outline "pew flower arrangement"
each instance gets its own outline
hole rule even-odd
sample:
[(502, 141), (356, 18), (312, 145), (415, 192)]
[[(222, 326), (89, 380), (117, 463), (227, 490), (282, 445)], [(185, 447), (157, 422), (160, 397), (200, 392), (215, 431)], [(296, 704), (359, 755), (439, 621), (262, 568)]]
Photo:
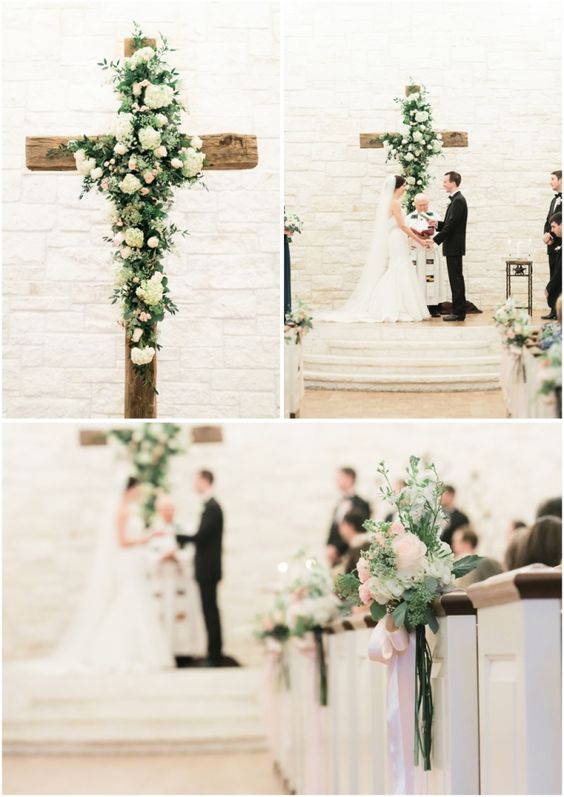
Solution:
[(557, 406), (557, 417), (561, 417), (562, 413), (561, 399), (562, 389), (562, 342), (561, 338), (555, 340), (550, 347), (544, 350), (538, 359), (539, 367), (538, 374), (540, 386), (539, 391), (540, 394), (546, 396), (550, 399), (555, 398)]
[(301, 234), (303, 226), (303, 222), (300, 217), (296, 214), (286, 214), (286, 211), (284, 209), (284, 227), (285, 233), (288, 232), (292, 235), (296, 233)]
[(81, 197), (94, 189), (109, 198), (112, 236), (103, 239), (116, 247), (112, 257), (117, 267), (112, 302), (120, 305), (122, 324), (126, 331), (134, 370), (147, 383), (151, 382), (149, 366), (159, 348), (157, 329), (166, 313), (175, 314), (178, 309), (170, 298), (168, 279), (165, 275), (163, 261), (166, 253), (173, 249), (175, 236), (188, 234), (167, 219), (175, 188), (202, 182), (205, 158), (200, 137), (183, 135), (180, 126), (183, 106), (179, 92), (179, 73), (165, 63), (164, 56), (170, 49), (165, 38), (156, 49), (146, 45), (142, 30), (135, 24), (133, 55), (120, 61), (101, 61), (99, 66), (108, 71), (120, 104), (112, 133), (96, 138), (85, 137), (61, 145), (60, 149), (74, 155), (76, 167), (83, 178)]
[(403, 629), (404, 651), (411, 633), (415, 635), (415, 741), (414, 760), (417, 765), (421, 752), (425, 770), (431, 769), (431, 749), (433, 706), (431, 679), (431, 654), (426, 638), (426, 625), (437, 633), (438, 623), (433, 604), (434, 600), (450, 588), (455, 580), (474, 569), (481, 557), (468, 556), (455, 561), (450, 547), (440, 540), (440, 521), (443, 516), (440, 501), (443, 488), (433, 465), (422, 467), (419, 457), (412, 456), (407, 471), (406, 486), (398, 492), (393, 490), (385, 464), (380, 463), (378, 470), (385, 482), (381, 490), (382, 498), (395, 507), (398, 519), (393, 522), (367, 520), (363, 526), (369, 532), (370, 548), (362, 553), (355, 572), (337, 578), (337, 592), (342, 597), (369, 608), (373, 619), (378, 623), (375, 630), (385, 646), (388, 642), (388, 636)]
[(547, 350), (554, 344), (562, 340), (562, 328), (558, 322), (550, 322), (541, 326), (538, 336), (537, 345), (542, 350)]
[(426, 188), (430, 180), (429, 165), (432, 158), (443, 153), (442, 135), (433, 130), (433, 113), (426, 88), (421, 85), (418, 90), (403, 98), (397, 97), (393, 100), (400, 105), (402, 113), (403, 129), (401, 133), (385, 133), (379, 137), (386, 149), (386, 162), (395, 161), (401, 166), (401, 172), (406, 178), (405, 204), (408, 210), (413, 210), (414, 197)]
[(516, 354), (520, 354), (522, 348), (531, 337), (533, 332), (530, 317), (525, 309), (516, 307), (515, 301), (513, 297), (509, 297), (506, 302), (499, 306), (494, 313), (494, 320), (500, 332), (503, 344), (511, 351)]
[(167, 489), (171, 457), (183, 452), (179, 440), (181, 427), (171, 423), (147, 423), (139, 427), (110, 430), (107, 435), (108, 443), (117, 442), (121, 450), (125, 449), (130, 463), (130, 475), (140, 481), (141, 491), (141, 512), (146, 528), (150, 526), (155, 516), (157, 499), (160, 493)]
[(310, 309), (305, 303), (298, 299), (295, 303), (291, 311), (285, 315), (284, 329), (285, 335), (285, 340), (289, 341), (293, 340), (297, 344), (301, 343), (302, 339), (313, 327), (313, 318), (310, 313)]

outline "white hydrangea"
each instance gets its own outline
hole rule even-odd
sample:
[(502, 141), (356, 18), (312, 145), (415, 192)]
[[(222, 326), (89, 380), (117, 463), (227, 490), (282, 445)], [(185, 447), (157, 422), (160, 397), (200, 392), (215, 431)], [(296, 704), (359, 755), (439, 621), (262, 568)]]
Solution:
[(144, 280), (136, 290), (136, 294), (146, 305), (153, 306), (159, 304), (163, 298), (162, 273), (157, 272), (148, 280)]
[(148, 46), (139, 49), (134, 52), (133, 55), (126, 59), (126, 66), (131, 69), (135, 69), (140, 63), (145, 62), (149, 62), (156, 55), (155, 51), (152, 47)]
[(174, 90), (171, 86), (150, 84), (145, 88), (144, 100), (144, 104), (151, 109), (156, 109), (170, 105), (174, 97)]
[(135, 175), (127, 173), (124, 178), (120, 184), (121, 191), (127, 194), (132, 194), (137, 192), (141, 187), (141, 183)]
[(198, 150), (202, 149), (203, 143), (202, 139), (198, 136), (193, 136), (191, 137), (190, 138), (190, 146), (195, 149)]
[(141, 148), (147, 150), (154, 150), (161, 146), (161, 135), (159, 131), (151, 127), (144, 127), (139, 130), (138, 137)]
[(415, 115), (415, 120), (418, 122), (423, 122), (427, 121), (429, 116), (428, 112), (424, 111), (417, 111)]
[(205, 157), (204, 153), (198, 152), (191, 147), (182, 150), (182, 157), (183, 163), (182, 172), (185, 177), (194, 177), (201, 171)]
[(152, 347), (138, 348), (140, 347), (132, 347), (130, 354), (132, 362), (137, 365), (145, 365), (150, 363), (153, 359), (155, 355), (155, 349)]
[(133, 125), (132, 123), (133, 115), (129, 113), (119, 113), (115, 123), (113, 133), (118, 142), (126, 142), (131, 139), (133, 132)]
[(128, 228), (125, 232), (125, 240), (126, 244), (130, 247), (137, 248), (142, 248), (144, 241), (144, 235), (142, 230), (138, 228)]

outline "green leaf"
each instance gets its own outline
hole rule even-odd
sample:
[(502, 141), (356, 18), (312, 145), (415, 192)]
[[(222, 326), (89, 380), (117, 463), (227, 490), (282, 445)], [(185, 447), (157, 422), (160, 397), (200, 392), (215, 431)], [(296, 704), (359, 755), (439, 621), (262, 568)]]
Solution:
[(439, 624), (436, 616), (432, 609), (430, 608), (427, 615), (426, 621), (429, 626), (434, 633), (437, 633), (439, 629)]
[(425, 585), (430, 592), (436, 592), (438, 587), (438, 579), (434, 577), (430, 576), (425, 576), (423, 580), (424, 580)]
[(382, 605), (375, 602), (371, 605), (370, 609), (370, 613), (373, 620), (377, 622), (385, 616), (386, 612), (386, 606)]
[(406, 617), (408, 608), (408, 604), (404, 601), (394, 609), (392, 616), (395, 624), (398, 628), (405, 625)]
[(484, 558), (477, 555), (469, 555), (459, 560), (454, 563), (452, 571), (456, 579), (459, 578), (474, 570), (479, 563)]

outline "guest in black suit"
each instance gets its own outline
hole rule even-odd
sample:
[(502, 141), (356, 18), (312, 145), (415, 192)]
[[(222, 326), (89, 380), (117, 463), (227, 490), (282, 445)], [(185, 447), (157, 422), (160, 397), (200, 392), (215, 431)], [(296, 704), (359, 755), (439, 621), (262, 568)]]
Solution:
[(463, 273), (463, 259), (466, 247), (466, 233), (468, 210), (466, 201), (459, 189), (462, 177), (458, 172), (450, 171), (445, 174), (443, 181), (443, 186), (449, 195), (450, 201), (444, 220), (437, 225), (438, 232), (434, 237), (434, 242), (438, 244), (443, 243), (443, 253), (446, 259), (449, 279), (452, 295), (452, 313), (443, 317), (443, 321), (464, 321), (466, 314), (466, 306), (465, 285)]
[(351, 573), (356, 569), (361, 552), (368, 549), (370, 545), (368, 534), (363, 528), (363, 524), (366, 519), (364, 514), (352, 509), (344, 517), (340, 525), (339, 529), (341, 537), (348, 544), (348, 549), (339, 565), (343, 573)]
[(468, 517), (464, 513), (457, 509), (455, 505), (456, 499), (456, 491), (454, 487), (450, 485), (445, 485), (443, 493), (441, 497), (441, 506), (446, 516), (447, 520), (446, 524), (441, 534), (441, 540), (452, 546), (452, 536), (457, 529), (463, 526), (468, 526), (470, 522)]
[(340, 525), (345, 515), (353, 509), (362, 516), (363, 521), (369, 518), (371, 513), (370, 504), (355, 493), (357, 475), (355, 469), (348, 467), (343, 467), (337, 473), (337, 486), (342, 495), (334, 511), (327, 541), (326, 553), (330, 566), (334, 566), (348, 549), (348, 545), (341, 536), (339, 531)]
[(221, 623), (217, 599), (217, 586), (222, 577), (222, 555), (223, 513), (221, 507), (213, 495), (214, 476), (209, 470), (200, 470), (196, 476), (194, 484), (195, 491), (203, 498), (203, 509), (198, 530), (194, 535), (177, 534), (177, 542), (181, 547), (190, 542), (196, 545), (195, 562), (195, 578), (199, 585), (202, 607), (208, 638), (208, 665), (215, 667), (221, 666), (223, 660)]
[(552, 264), (552, 269), (550, 278), (546, 288), (546, 297), (551, 310), (550, 314), (544, 318), (557, 319), (556, 303), (562, 292), (562, 276), (561, 259), (562, 253), (561, 249), (562, 245), (562, 213), (556, 213), (551, 218), (551, 231), (553, 243)]
[[(552, 226), (552, 218), (556, 212), (561, 213), (562, 209), (562, 170), (556, 170), (551, 173), (550, 180), (551, 188), (555, 192), (550, 204), (543, 230), (543, 241), (547, 246), (547, 250), (549, 265), (549, 281), (551, 281), (556, 267), (556, 260), (555, 256), (557, 247), (561, 246), (561, 236), (559, 236), (560, 240), (553, 235)], [(550, 312), (541, 318), (547, 320), (556, 318), (556, 314), (548, 296), (546, 297), (550, 308)]]

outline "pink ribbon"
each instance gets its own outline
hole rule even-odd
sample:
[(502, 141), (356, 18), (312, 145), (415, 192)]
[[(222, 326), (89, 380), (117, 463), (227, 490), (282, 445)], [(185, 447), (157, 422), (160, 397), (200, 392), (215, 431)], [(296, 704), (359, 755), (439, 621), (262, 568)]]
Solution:
[(368, 654), (370, 659), (387, 665), (387, 725), (388, 737), (387, 742), (388, 776), (391, 792), (397, 794), (421, 794), (423, 789), (422, 770), (413, 764), (415, 732), (414, 722), (415, 710), (415, 634), (407, 632), (405, 628), (396, 628), (391, 614), (387, 614), (374, 628), (369, 641)]

